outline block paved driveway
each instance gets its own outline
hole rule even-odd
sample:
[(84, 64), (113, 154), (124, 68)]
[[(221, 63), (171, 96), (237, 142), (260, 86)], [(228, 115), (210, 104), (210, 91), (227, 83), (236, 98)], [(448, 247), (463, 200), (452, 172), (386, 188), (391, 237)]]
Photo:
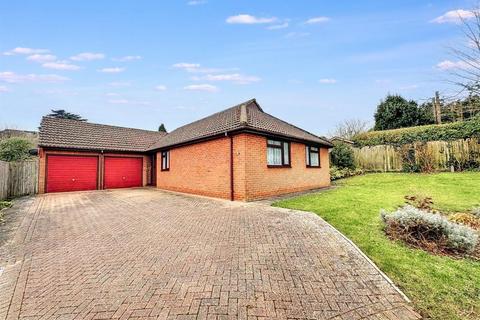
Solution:
[(270, 207), (257, 203), (240, 203), (169, 193), (153, 189), (130, 189), (124, 190), (50, 194), (21, 200), (12, 208), (18, 212), (18, 227), (0, 251), (0, 319), (125, 319), (130, 318), (161, 319), (417, 319), (417, 315), (389, 282), (341, 235), (314, 214)]

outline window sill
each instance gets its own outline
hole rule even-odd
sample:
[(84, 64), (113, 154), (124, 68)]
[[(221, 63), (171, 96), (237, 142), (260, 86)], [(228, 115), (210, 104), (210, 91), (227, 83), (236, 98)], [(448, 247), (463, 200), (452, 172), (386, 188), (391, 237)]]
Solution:
[(268, 168), (291, 168), (291, 165), (267, 165)]
[(161, 169), (162, 173), (163, 172), (169, 171), (169, 169)]
[(319, 169), (322, 167), (320, 166), (311, 166), (307, 165), (306, 168)]

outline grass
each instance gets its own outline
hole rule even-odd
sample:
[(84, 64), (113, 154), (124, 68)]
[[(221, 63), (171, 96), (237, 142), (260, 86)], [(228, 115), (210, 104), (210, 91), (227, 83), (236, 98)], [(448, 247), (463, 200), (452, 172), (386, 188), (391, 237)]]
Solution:
[(418, 312), (433, 319), (480, 319), (480, 262), (467, 259), (455, 259), (444, 256), (435, 256), (421, 250), (411, 248), (399, 242), (390, 241), (384, 234), (379, 213), (380, 208), (391, 210), (404, 203), (404, 195), (419, 194), (433, 197), (434, 208), (449, 212), (470, 210), (473, 206), (480, 206), (480, 173), (467, 172), (465, 173), (444, 173), (427, 175), (419, 174), (370, 174), (337, 181), (338, 188), (322, 192), (281, 201), (274, 204), (276, 206), (314, 212), (330, 223), (354, 242), (397, 284), (412, 300)]

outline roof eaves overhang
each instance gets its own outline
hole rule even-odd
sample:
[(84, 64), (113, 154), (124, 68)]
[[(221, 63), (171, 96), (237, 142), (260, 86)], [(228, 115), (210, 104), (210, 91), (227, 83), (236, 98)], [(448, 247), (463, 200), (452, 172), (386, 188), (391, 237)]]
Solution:
[(57, 145), (39, 144), (38, 147), (47, 150), (73, 151), (94, 152), (108, 152), (117, 153), (121, 152), (128, 153), (148, 153), (148, 151), (143, 149), (139, 150), (130, 149), (110, 148), (91, 147), (75, 146)]
[(292, 141), (298, 142), (306, 144), (324, 146), (322, 147), (332, 148), (333, 144), (329, 143), (310, 140), (306, 139), (302, 139), (288, 135), (270, 131), (266, 130), (262, 130), (245, 125), (240, 127), (209, 135), (192, 139), (184, 142), (168, 145), (156, 148), (149, 149), (146, 151), (157, 151), (169, 149), (176, 148), (201, 142), (216, 139), (224, 136), (240, 134), (241, 133), (250, 133), (263, 136), (270, 137), (278, 137)]

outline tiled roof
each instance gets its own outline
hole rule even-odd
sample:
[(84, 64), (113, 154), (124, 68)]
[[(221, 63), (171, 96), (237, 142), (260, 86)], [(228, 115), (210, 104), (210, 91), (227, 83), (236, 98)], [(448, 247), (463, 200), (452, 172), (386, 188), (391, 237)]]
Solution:
[(61, 119), (49, 117), (43, 117), (41, 124), (39, 146), (44, 147), (69, 148), (92, 150), (123, 151), (145, 151), (165, 135), (163, 132), (151, 131), (98, 124), (66, 119)]
[(273, 135), (279, 135), (304, 141), (317, 143), (331, 147), (331, 143), (325, 138), (317, 136), (264, 112), (254, 99), (252, 99), (240, 104), (197, 121), (178, 128), (161, 139), (149, 149), (155, 149), (164, 148), (205, 138), (227, 132), (233, 131), (239, 129), (247, 129)]
[(49, 117), (44, 117), (41, 122), (39, 147), (71, 148), (88, 150), (135, 151), (140, 152), (170, 147), (238, 130), (248, 130), (266, 134), (276, 135), (298, 140), (315, 143), (327, 146), (332, 146), (331, 142), (325, 138), (317, 136), (264, 112), (254, 99), (245, 102), (181, 127), (167, 134), (160, 132), (104, 125), (65, 119), (60, 119)]

